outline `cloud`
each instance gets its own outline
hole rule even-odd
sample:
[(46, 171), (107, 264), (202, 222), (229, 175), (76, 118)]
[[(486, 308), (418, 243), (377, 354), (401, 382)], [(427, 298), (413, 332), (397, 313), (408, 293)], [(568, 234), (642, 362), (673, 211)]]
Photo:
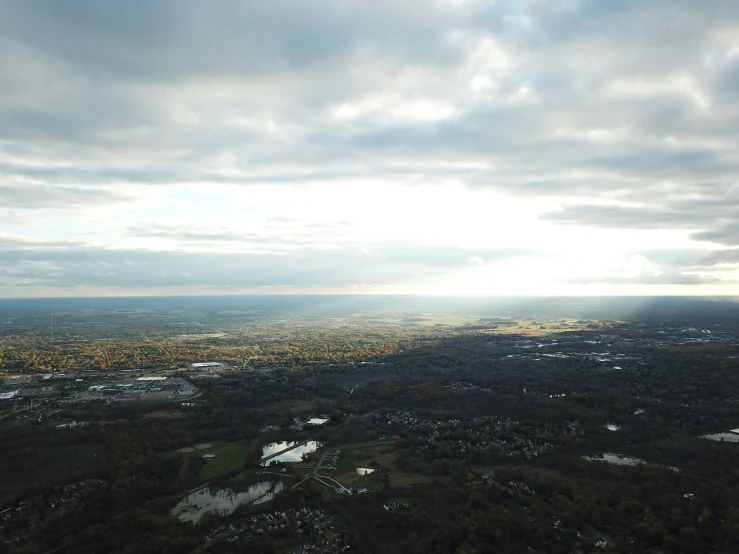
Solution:
[[(649, 198), (639, 191), (632, 193), (632, 199), (641, 203), (628, 205), (569, 205), (558, 211), (544, 214), (543, 219), (565, 224), (594, 227), (632, 229), (685, 229), (693, 231), (690, 235), (693, 240), (709, 242), (726, 246), (739, 246), (739, 227), (735, 221), (737, 206), (736, 187), (705, 183), (702, 188), (683, 192), (677, 187), (671, 187), (666, 191), (666, 196)], [(649, 205), (640, 204), (649, 200)]]
[(15, 251), (24, 250), (31, 251), (39, 249), (42, 250), (68, 250), (85, 246), (85, 243), (81, 241), (75, 242), (66, 241), (36, 240), (16, 235), (0, 234), (0, 252), (7, 251)]
[[(61, 245), (57, 243), (41, 244), (7, 238), (0, 242), (0, 279), (37, 287), (63, 288), (104, 286), (165, 288), (178, 285), (224, 287), (294, 286), (298, 287), (408, 284), (420, 278), (427, 279), (440, 270), (448, 270), (469, 265), (470, 251), (462, 249), (406, 246), (379, 246), (367, 254), (350, 247), (336, 250), (305, 248), (286, 253), (263, 253), (257, 252), (227, 253), (156, 251), (140, 249), (111, 250), (80, 243)], [(521, 256), (522, 252), (501, 250), (484, 252), (485, 257), (493, 263)]]
[(542, 218), (568, 224), (631, 229), (636, 228), (659, 229), (676, 226), (681, 227), (691, 223), (695, 224), (695, 220), (689, 222), (682, 213), (653, 210), (640, 207), (627, 208), (622, 207), (595, 205), (577, 205), (568, 207), (560, 211), (546, 214)]
[[(612, 285), (686, 285), (709, 285), (726, 284), (727, 280), (714, 277), (703, 277), (696, 275), (687, 275), (680, 273), (671, 273), (673, 274), (660, 275), (656, 276), (647, 274), (640, 274), (629, 277), (615, 277), (611, 276), (594, 279), (573, 279), (571, 283), (583, 284), (606, 283)], [(735, 283), (739, 282), (734, 279), (727, 282)]]
[(722, 222), (718, 222), (713, 229), (694, 233), (692, 236), (695, 240), (706, 241), (734, 247), (739, 245), (739, 224), (727, 219), (728, 221)]
[[(0, 208), (0, 233), (17, 234), (24, 224), (36, 245), (20, 248), (42, 250), (46, 241), (66, 277), (41, 278), (41, 269), (28, 272), (52, 287), (105, 279), (122, 283), (234, 283), (214, 270), (206, 275), (184, 267), (184, 250), (223, 272), (244, 272), (237, 256), (247, 250), (255, 283), (357, 283), (430, 278), (432, 267), (486, 266), (505, 256), (541, 256), (512, 231), (503, 249), (495, 236), (417, 238), (413, 233), (416, 214), (408, 210), (406, 227), (388, 240), (356, 241), (357, 217), (351, 213), (313, 215), (317, 205), (333, 200), (320, 186), (357, 191), (357, 212), (366, 208), (360, 199), (394, 186), (489, 192), (549, 206), (528, 212), (546, 229), (575, 228), (640, 232), (685, 231), (685, 241), (664, 246), (665, 252), (693, 248), (710, 259), (712, 249), (739, 247), (736, 130), (739, 126), (739, 48), (739, 9), (727, 0), (527, 1), (414, 0), (400, 4), (354, 0), (328, 5), (319, 1), (251, 3), (225, 0), (206, 6), (197, 0), (0, 2)], [(297, 187), (324, 195), (300, 217), (286, 216), (280, 201), (268, 206), (242, 197), (245, 224), (186, 222), (183, 207), (211, 194), (232, 201), (225, 188), (251, 190), (280, 189), (286, 201)], [(81, 251), (115, 266), (105, 271), (77, 271), (63, 261), (85, 264)], [(97, 249), (50, 246), (55, 240), (74, 241), (80, 237), (97, 239)], [(679, 281), (693, 266), (680, 261), (663, 268), (671, 283)], [(374, 223), (379, 237), (387, 226), (380, 209)], [(113, 252), (129, 255), (127, 266)], [(167, 270), (155, 257), (174, 265)], [(630, 252), (644, 249), (635, 241)]]
[(269, 250), (291, 248), (331, 246), (348, 243), (341, 234), (351, 228), (346, 222), (321, 222), (288, 218), (271, 218), (253, 231), (248, 232), (237, 230), (231, 227), (205, 225), (197, 222), (167, 223), (153, 223), (129, 227), (125, 232), (127, 236), (145, 239), (163, 239), (171, 243), (192, 249), (201, 250), (210, 246), (242, 250), (264, 249)]
[(0, 182), (0, 204), (6, 208), (25, 209), (60, 209), (77, 208), (105, 204), (130, 202), (135, 198), (131, 195), (119, 191), (84, 187), (58, 185), (43, 185), (32, 183), (25, 183), (5, 184)]

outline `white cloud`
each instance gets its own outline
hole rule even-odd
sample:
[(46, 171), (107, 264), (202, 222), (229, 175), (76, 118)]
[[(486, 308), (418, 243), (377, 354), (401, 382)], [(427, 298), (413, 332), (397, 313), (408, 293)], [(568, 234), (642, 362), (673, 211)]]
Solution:
[[(437, 292), (567, 291), (586, 282), (597, 291), (634, 285), (665, 293), (673, 286), (701, 288), (709, 278), (728, 286), (737, 281), (736, 272), (716, 265), (729, 262), (739, 243), (736, 194), (739, 61), (736, 45), (739, 15), (726, 0), (657, 0), (653, 2), (421, 0), (401, 4), (357, 1), (330, 6), (314, 1), (252, 4), (228, 0), (206, 8), (197, 1), (128, 2), (71, 0), (63, 3), (0, 3), (0, 252), (11, 265), (1, 270), (36, 294), (77, 286), (182, 290), (187, 287), (305, 286), (352, 290), (363, 286)], [(201, 261), (206, 254), (212, 267), (235, 272), (230, 280), (191, 269), (182, 256)], [(234, 261), (240, 255), (256, 264), (251, 274)], [(92, 269), (87, 256), (110, 267)]]

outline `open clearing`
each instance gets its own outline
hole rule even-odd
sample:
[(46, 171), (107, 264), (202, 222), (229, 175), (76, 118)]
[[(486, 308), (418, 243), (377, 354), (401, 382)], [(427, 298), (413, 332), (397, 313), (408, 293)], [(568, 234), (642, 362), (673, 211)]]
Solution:
[(215, 452), (216, 456), (206, 462), (202, 472), (203, 476), (208, 480), (226, 472), (232, 471), (243, 465), (250, 446), (250, 442), (236, 442), (228, 444), (225, 448)]
[(222, 474), (235, 470), (243, 464), (250, 447), (250, 441), (240, 441), (231, 443), (224, 441), (215, 441), (212, 443), (205, 443), (199, 444), (194, 447), (187, 447), (179, 449), (178, 451), (187, 455), (201, 457), (208, 455), (214, 457), (207, 458), (201, 474), (202, 478), (208, 480), (212, 479)]

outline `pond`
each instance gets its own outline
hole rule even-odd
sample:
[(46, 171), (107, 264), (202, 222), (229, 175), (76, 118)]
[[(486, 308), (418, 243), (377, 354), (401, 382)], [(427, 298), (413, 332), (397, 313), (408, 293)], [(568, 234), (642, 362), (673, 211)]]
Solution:
[(219, 489), (207, 487), (194, 492), (181, 500), (176, 507), (172, 510), (172, 514), (182, 520), (197, 523), (206, 513), (210, 513), (221, 516), (228, 515), (234, 512), (237, 507), (248, 504), (261, 504), (269, 501), (279, 492), (283, 489), (283, 483), (279, 481), (265, 481), (250, 486), (246, 491), (237, 493), (227, 488)]
[(375, 472), (376, 470), (377, 469), (363, 468), (356, 468), (356, 473), (360, 475), (367, 475)]
[(585, 456), (586, 459), (592, 461), (601, 461), (618, 465), (634, 466), (646, 463), (645, 461), (640, 459), (611, 453), (605, 453), (601, 456)]
[[(262, 466), (267, 466), (274, 462), (298, 462), (302, 461), (302, 455), (314, 452), (321, 447), (321, 443), (317, 441), (309, 441), (306, 443), (296, 447), (275, 457), (261, 463)], [(268, 444), (263, 447), (262, 458), (270, 456), (298, 444), (296, 441), (289, 442), (283, 441)]]
[(702, 438), (716, 441), (735, 442), (739, 442), (739, 435), (732, 432), (725, 432), (723, 433), (710, 434), (700, 437)]
[(666, 466), (646, 461), (638, 458), (612, 453), (605, 453), (601, 455), (589, 456), (585, 456), (583, 457), (589, 461), (599, 461), (624, 466), (632, 466), (649, 465), (655, 467), (660, 467), (669, 469), (675, 471), (680, 471), (679, 468), (672, 466)]

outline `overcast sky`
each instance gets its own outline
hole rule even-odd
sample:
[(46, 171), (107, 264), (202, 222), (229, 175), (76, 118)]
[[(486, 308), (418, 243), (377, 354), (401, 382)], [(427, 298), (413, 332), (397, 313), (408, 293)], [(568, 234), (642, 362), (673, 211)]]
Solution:
[(735, 0), (339, 0), (335, 1), (119, 0), (0, 0), (0, 296), (318, 292), (391, 292), (437, 294), (739, 294), (739, 3)]

